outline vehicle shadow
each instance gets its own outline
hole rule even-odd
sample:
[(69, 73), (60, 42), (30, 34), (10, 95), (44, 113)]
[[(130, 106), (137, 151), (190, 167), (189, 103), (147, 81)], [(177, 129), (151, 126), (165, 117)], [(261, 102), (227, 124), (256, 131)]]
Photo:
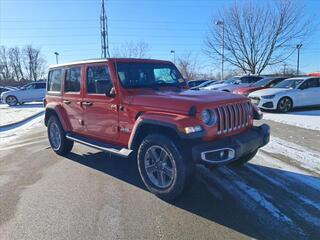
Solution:
[(320, 111), (319, 113), (320, 107), (320, 106), (316, 106), (314, 107), (301, 107), (295, 108), (291, 111), (287, 113), (280, 113), (274, 110), (269, 110), (263, 109), (263, 112), (275, 114), (281, 114), (298, 115), (315, 116), (320, 116)]
[[(223, 167), (223, 171), (217, 170), (209, 170), (203, 167), (198, 167), (196, 171), (196, 177), (191, 187), (174, 203), (169, 203), (203, 218), (257, 239), (298, 239), (315, 238), (320, 235), (320, 222), (307, 222), (307, 215), (311, 215), (316, 219), (320, 219), (320, 178), (252, 164), (246, 164), (246, 166), (236, 169)], [(81, 154), (71, 153), (66, 158), (109, 175), (147, 191), (138, 173), (136, 161), (115, 157), (102, 152)], [(270, 177), (274, 179), (274, 183), (259, 175)], [(307, 201), (314, 202), (318, 206), (308, 206)], [(301, 203), (300, 194), (307, 200)]]

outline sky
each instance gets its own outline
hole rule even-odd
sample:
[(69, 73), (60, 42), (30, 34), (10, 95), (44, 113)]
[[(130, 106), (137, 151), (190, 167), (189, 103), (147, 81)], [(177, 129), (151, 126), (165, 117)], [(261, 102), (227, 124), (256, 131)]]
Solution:
[[(233, 4), (235, 0), (106, 0), (106, 9), (108, 17), (109, 37), (109, 46), (112, 55), (113, 49), (120, 47), (122, 43), (143, 41), (148, 43), (150, 50), (148, 55), (153, 58), (160, 59), (173, 60), (173, 55), (170, 51), (175, 50), (177, 58), (191, 53), (197, 60), (201, 72), (211, 71), (213, 73), (219, 72), (219, 65), (206, 57), (203, 52), (205, 38), (214, 17), (218, 10)], [(11, 47), (17, 46), (22, 47), (29, 44), (41, 49), (43, 55), (49, 65), (55, 63), (55, 57), (54, 52), (59, 52), (59, 63), (76, 60), (101, 57), (100, 26), (99, 18), (100, 14), (100, 0), (0, 0), (0, 45)], [(313, 33), (301, 49), (301, 72), (320, 71), (320, 28), (317, 24)], [(315, 16), (319, 21), (320, 0), (304, 0), (306, 15)], [(297, 56), (295, 52), (287, 61), (288, 67), (295, 68)], [(226, 66), (226, 70), (232, 70), (231, 66)], [(238, 4), (246, 0), (237, 0)], [(257, 5), (262, 1), (256, 0)]]

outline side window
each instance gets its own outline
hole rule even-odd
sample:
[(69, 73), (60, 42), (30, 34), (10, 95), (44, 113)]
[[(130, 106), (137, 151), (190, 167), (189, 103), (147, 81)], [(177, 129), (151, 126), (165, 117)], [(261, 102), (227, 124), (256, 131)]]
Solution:
[(98, 94), (104, 94), (108, 92), (112, 89), (113, 86), (109, 72), (109, 70), (107, 66), (93, 66), (87, 68), (87, 93)]
[(44, 83), (36, 83), (36, 89), (42, 89), (46, 88), (46, 84)]
[(301, 85), (300, 89), (301, 87), (301, 89), (305, 89), (319, 87), (319, 79), (315, 78), (307, 80)]
[(74, 68), (70, 68), (66, 70), (65, 87), (65, 92), (80, 92), (81, 71), (81, 67), (76, 67)]
[(60, 69), (56, 69), (49, 72), (49, 74), (47, 87), (47, 91), (50, 92), (50, 91), (55, 92), (61, 92), (61, 84), (62, 70)]

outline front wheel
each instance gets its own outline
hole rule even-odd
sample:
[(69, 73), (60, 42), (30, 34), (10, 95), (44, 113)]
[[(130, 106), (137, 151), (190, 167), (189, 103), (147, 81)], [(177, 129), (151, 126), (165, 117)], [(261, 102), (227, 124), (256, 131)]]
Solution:
[(59, 120), (56, 116), (53, 115), (49, 118), (48, 123), (48, 129), (47, 127), (49, 141), (52, 149), (53, 149), (53, 151), (60, 155), (65, 155), (71, 151), (73, 147), (74, 142), (66, 138), (64, 130)]
[(287, 97), (284, 97), (280, 99), (277, 105), (277, 110), (282, 113), (286, 113), (292, 110), (293, 106), (292, 100), (291, 99)]
[(8, 96), (5, 101), (6, 101), (6, 103), (10, 106), (16, 106), (18, 103), (18, 101), (16, 97), (14, 96)]
[(139, 148), (137, 156), (138, 166), (139, 172), (142, 179), (148, 190), (163, 199), (168, 201), (176, 199), (183, 191), (192, 170), (191, 164), (187, 164), (187, 159), (183, 159), (183, 157), (175, 143), (164, 135), (156, 134), (150, 134), (142, 142)]

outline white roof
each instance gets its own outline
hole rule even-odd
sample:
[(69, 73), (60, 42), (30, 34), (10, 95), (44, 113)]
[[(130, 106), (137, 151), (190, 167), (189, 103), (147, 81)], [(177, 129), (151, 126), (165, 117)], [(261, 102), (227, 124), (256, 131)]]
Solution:
[(52, 68), (62, 67), (71, 65), (84, 64), (89, 63), (93, 63), (106, 62), (109, 60), (105, 58), (102, 59), (100, 58), (98, 59), (90, 59), (77, 61), (71, 62), (60, 64), (54, 64), (49, 66), (49, 69)]

